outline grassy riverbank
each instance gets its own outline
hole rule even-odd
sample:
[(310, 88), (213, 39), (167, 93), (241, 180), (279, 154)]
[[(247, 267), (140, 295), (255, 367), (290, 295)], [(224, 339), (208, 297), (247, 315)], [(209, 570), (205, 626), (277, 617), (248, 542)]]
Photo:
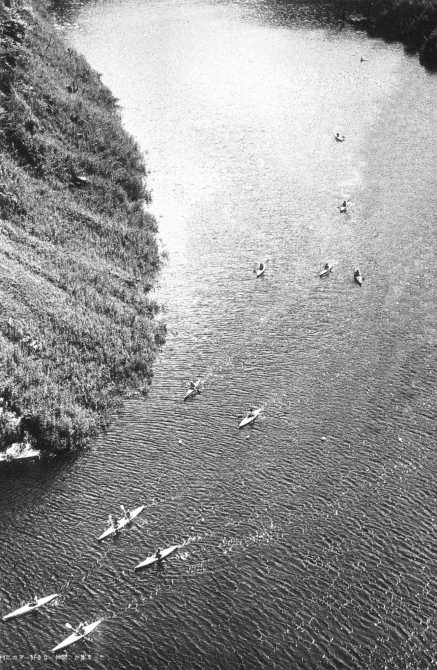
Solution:
[[(146, 172), (140, 150), (122, 128), (115, 99), (82, 57), (67, 49), (38, 5), (26, 9), (11, 0), (11, 7), (0, 8), (0, 155), (0, 394), (7, 412), (0, 413), (0, 448), (4, 448), (26, 430), (40, 447), (53, 451), (77, 448), (106, 424), (124, 392), (148, 387), (152, 374), (152, 362), (165, 334), (154, 319), (159, 308), (148, 296), (160, 264), (156, 240), (156, 222), (144, 209), (150, 198), (144, 184)], [(11, 412), (21, 418), (18, 427), (11, 426)]]

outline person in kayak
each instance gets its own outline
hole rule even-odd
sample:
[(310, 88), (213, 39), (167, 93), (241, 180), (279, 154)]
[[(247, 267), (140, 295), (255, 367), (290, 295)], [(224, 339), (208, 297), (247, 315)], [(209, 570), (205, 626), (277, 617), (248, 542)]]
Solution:
[(325, 263), (324, 268), (324, 270), (329, 270), (330, 268), (330, 267), (329, 263)]
[(199, 383), (200, 385), (200, 380), (195, 381), (197, 382), (190, 381), (190, 388), (191, 390), (195, 390), (198, 394), (200, 394)]
[(247, 413), (247, 418), (249, 418), (255, 416), (254, 408), (250, 407)]
[(116, 530), (117, 524), (114, 520), (113, 515), (109, 513), (107, 525), (114, 530)]
[(120, 505), (123, 515), (124, 518), (129, 521), (131, 518), (130, 511), (125, 509), (124, 505)]
[(162, 558), (162, 554), (160, 549), (158, 547), (158, 549), (155, 554), (155, 558), (160, 561)]
[(340, 209), (340, 212), (343, 213), (347, 211), (347, 203), (345, 199), (342, 204), (339, 209)]
[(85, 635), (87, 622), (83, 622), (78, 625), (74, 632), (75, 632), (76, 635), (82, 636)]
[(26, 604), (29, 606), (33, 606), (31, 607), (38, 605), (38, 598), (35, 594), (32, 599)]
[(259, 265), (259, 271), (265, 270), (264, 269), (264, 264), (262, 261)]
[(354, 273), (354, 277), (360, 277), (361, 275), (361, 273), (359, 269), (357, 268)]

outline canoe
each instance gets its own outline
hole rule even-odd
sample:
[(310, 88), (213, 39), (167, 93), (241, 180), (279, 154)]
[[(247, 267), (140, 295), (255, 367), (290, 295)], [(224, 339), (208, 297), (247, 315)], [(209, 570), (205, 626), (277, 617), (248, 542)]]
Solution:
[(319, 277), (322, 278), (327, 276), (332, 272), (333, 268), (332, 264), (331, 266), (330, 264), (329, 268), (327, 268), (323, 270), (319, 273)]
[(37, 603), (28, 603), (22, 606), (10, 613), (2, 617), (4, 621), (10, 619), (24, 615), (30, 612), (38, 609), (47, 604), (59, 596), (59, 594), (50, 594), (52, 595), (45, 596), (38, 599)]
[(74, 632), (60, 643), (50, 650), (53, 652), (55, 652), (65, 648), (73, 644), (87, 636), (94, 630), (96, 629), (103, 620), (104, 619), (100, 619), (96, 621), (85, 626), (84, 634), (79, 634)]
[(240, 428), (241, 428), (254, 422), (257, 418), (261, 411), (261, 409), (256, 409), (258, 410), (254, 410), (254, 415), (252, 416), (247, 416), (240, 422), (239, 427)]
[(194, 384), (195, 388), (189, 388), (184, 397), (184, 401), (193, 396), (193, 395), (197, 395), (197, 392), (200, 384), (200, 380), (199, 380)]
[(143, 505), (130, 511), (130, 516), (129, 520), (124, 517), (118, 520), (116, 529), (110, 527), (105, 530), (97, 539), (99, 541), (116, 534), (122, 529), (131, 523), (131, 521), (141, 513), (145, 509), (145, 505)]
[(165, 549), (160, 552), (161, 554), (160, 558), (157, 558), (155, 554), (146, 558), (146, 559), (138, 564), (134, 569), (136, 571), (154, 564), (155, 563), (160, 562), (166, 558), (182, 546), (180, 545), (174, 545)]

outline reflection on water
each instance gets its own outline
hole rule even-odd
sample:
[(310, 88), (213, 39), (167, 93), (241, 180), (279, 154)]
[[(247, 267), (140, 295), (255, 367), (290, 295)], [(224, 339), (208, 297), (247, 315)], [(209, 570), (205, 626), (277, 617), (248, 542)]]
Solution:
[[(433, 443), (436, 333), (433, 302), (435, 188), (437, 85), (401, 49), (282, 12), (280, 4), (253, 3), (132, 0), (86, 4), (70, 36), (122, 102), (124, 122), (148, 153), (155, 210), (169, 258), (159, 289), (170, 331), (147, 402), (130, 400), (108, 434), (100, 437), (86, 456), (18, 472), (1, 482), (3, 553), (2, 607), (6, 611), (31, 592), (62, 592), (60, 604), (19, 626), (4, 627), (4, 648), (26, 654), (49, 648), (64, 636), (63, 622), (104, 616), (105, 622), (83, 647), (93, 655), (87, 667), (98, 668), (344, 668), (430, 668), (437, 659), (432, 643), (435, 590), (432, 568), (437, 554), (433, 525), (435, 453)], [(133, 507), (145, 502), (146, 510), (131, 529), (109, 543), (95, 543), (109, 512), (116, 514), (120, 503)], [(155, 549), (178, 543), (184, 548), (159, 569), (134, 574), (133, 567)], [(237, 425), (249, 406), (263, 407), (255, 427), (239, 431)], [(203, 392), (190, 403), (181, 401), (189, 380), (201, 376)], [(253, 268), (267, 258), (266, 276), (256, 280)], [(326, 260), (335, 266), (325, 281), (317, 276)], [(361, 289), (352, 281), (357, 264), (366, 278)], [(349, 199), (349, 214), (341, 217), (337, 205)], [(347, 136), (341, 145), (333, 139), (337, 130)]]

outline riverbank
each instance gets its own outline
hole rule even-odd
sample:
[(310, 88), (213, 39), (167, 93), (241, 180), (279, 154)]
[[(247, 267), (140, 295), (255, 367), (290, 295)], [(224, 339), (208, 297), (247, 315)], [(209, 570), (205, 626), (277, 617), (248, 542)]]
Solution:
[(0, 450), (21, 439), (26, 431), (35, 445), (50, 452), (83, 447), (89, 438), (107, 425), (123, 394), (135, 390), (146, 391), (151, 379), (153, 360), (164, 338), (164, 327), (155, 320), (159, 307), (149, 296), (161, 263), (156, 241), (157, 224), (144, 207), (151, 199), (145, 185), (146, 170), (140, 149), (122, 127), (116, 100), (81, 56), (65, 46), (40, 4), (25, 6), (12, 0), (0, 9), (0, 55), (2, 63), (0, 78), (0, 148), (2, 159), (0, 182), (0, 393), (3, 409), (0, 415)]
[(370, 35), (382, 37), (389, 40), (394, 40), (402, 42), (408, 50), (419, 53), (421, 63), (430, 70), (437, 69), (437, 2), (430, 0), (349, 0), (340, 4), (340, 8), (346, 18), (359, 28), (365, 28)]

